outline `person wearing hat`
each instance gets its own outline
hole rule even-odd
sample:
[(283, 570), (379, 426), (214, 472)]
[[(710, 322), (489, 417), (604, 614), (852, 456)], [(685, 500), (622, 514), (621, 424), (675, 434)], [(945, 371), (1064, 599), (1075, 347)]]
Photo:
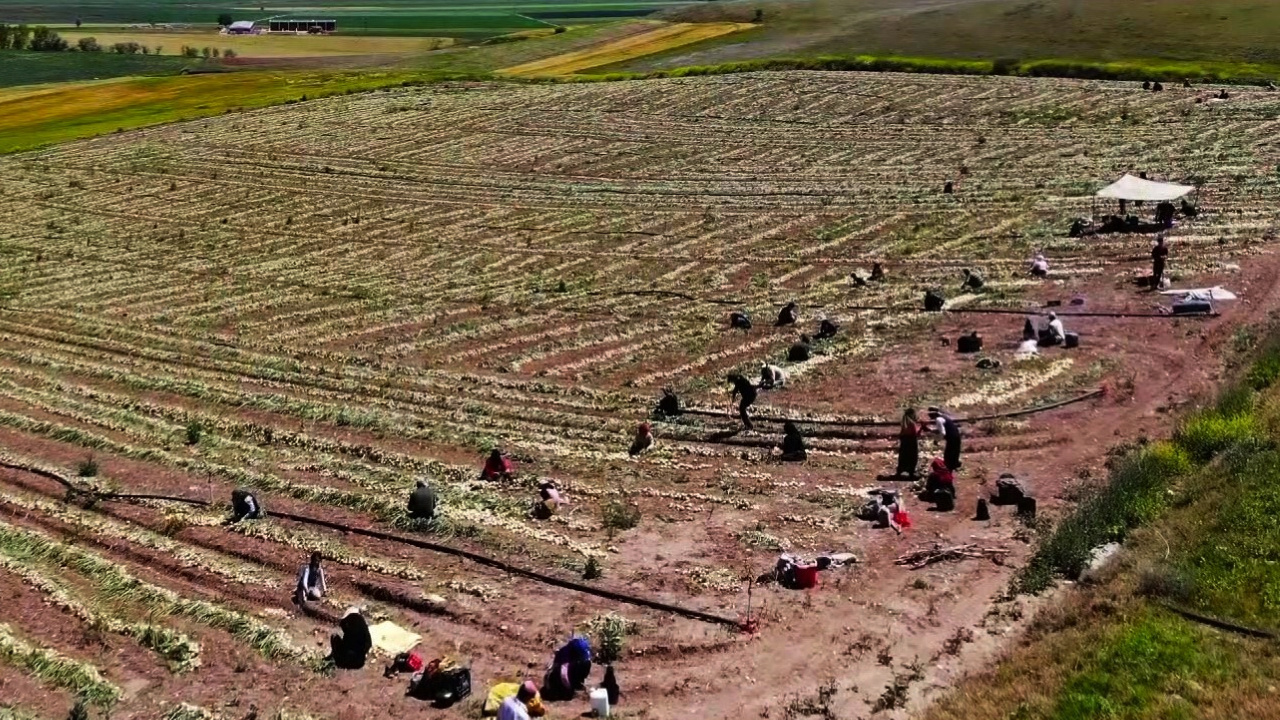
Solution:
[(947, 469), (954, 471), (961, 467), (961, 435), (959, 427), (954, 419), (937, 407), (930, 407), (928, 411), (931, 422), (931, 430), (936, 434), (944, 438), (944, 463)]

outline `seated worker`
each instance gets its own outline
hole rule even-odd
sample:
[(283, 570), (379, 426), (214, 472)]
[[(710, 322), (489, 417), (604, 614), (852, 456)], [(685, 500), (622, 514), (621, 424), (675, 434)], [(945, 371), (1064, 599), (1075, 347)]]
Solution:
[(920, 496), (921, 500), (934, 503), (939, 510), (950, 510), (954, 508), (956, 493), (953, 472), (942, 458), (935, 458), (931, 463), (925, 490)]
[(1048, 324), (1039, 332), (1039, 344), (1042, 346), (1056, 346), (1062, 344), (1065, 340), (1065, 330), (1062, 322), (1054, 312), (1050, 312), (1048, 316)]
[(504, 456), (499, 448), (493, 449), (482, 470), (481, 478), (485, 480), (511, 480), (514, 476), (514, 467), (510, 460)]
[(664, 388), (662, 397), (658, 402), (656, 410), (659, 415), (667, 417), (679, 417), (682, 413), (679, 397), (672, 388)]
[(782, 444), (782, 451), (781, 460), (785, 462), (800, 462), (807, 459), (807, 450), (802, 436), (797, 426), (791, 420), (784, 423), (784, 436)]
[(802, 335), (799, 342), (791, 346), (788, 351), (787, 361), (792, 362), (804, 362), (810, 360), (812, 356), (812, 352), (810, 346), (811, 340), (808, 335)]
[(942, 294), (935, 290), (927, 290), (924, 297), (924, 310), (930, 312), (938, 312), (942, 311), (945, 305), (945, 299)]
[(638, 455), (650, 449), (654, 444), (654, 439), (651, 429), (651, 425), (647, 422), (642, 422), (638, 427), (635, 438), (629, 449), (629, 455), (633, 457)]
[(592, 656), (589, 643), (585, 638), (575, 637), (556, 652), (551, 665), (544, 680), (542, 693), (545, 700), (554, 702), (572, 699), (577, 691), (584, 689), (585, 682), (592, 668)]
[(819, 339), (829, 339), (833, 338), (838, 334), (839, 326), (829, 319), (823, 319), (820, 323), (819, 329), (815, 337)]
[(885, 279), (885, 272), (880, 262), (873, 262), (873, 265), (870, 276), (870, 281), (879, 281)]
[(327, 584), (324, 572), (320, 565), (322, 556), (320, 552), (316, 551), (311, 554), (308, 564), (301, 568), (298, 575), (294, 599), (298, 605), (302, 605), (307, 601), (317, 601), (324, 597), (327, 591)]
[(730, 314), (730, 328), (737, 329), (744, 331), (749, 331), (753, 326), (746, 312), (737, 311)]
[(787, 374), (783, 369), (775, 365), (764, 363), (761, 367), (761, 378), (759, 386), (762, 389), (771, 389), (785, 387), (787, 380)]
[(233, 491), (232, 496), (232, 516), (230, 522), (238, 522), (244, 519), (258, 519), (263, 516), (264, 511), (261, 505), (250, 491), (241, 488)]
[(970, 269), (966, 268), (963, 272), (964, 279), (962, 283), (962, 289), (967, 290), (981, 290), (985, 284), (985, 281), (981, 275), (975, 272)]
[[(537, 687), (531, 680), (520, 683), (498, 683), (491, 688), (482, 709), (482, 717), (498, 717), (502, 720), (510, 718), (526, 718), (541, 717), (547, 714)], [(510, 700), (517, 700), (521, 707), (516, 707)], [(522, 710), (525, 714), (521, 715)]]
[(437, 497), (435, 491), (423, 480), (418, 480), (409, 498), (407, 507), (409, 516), (415, 519), (431, 520), (435, 517), (437, 506)]
[(539, 505), (542, 509), (539, 513), (545, 515), (544, 519), (554, 514), (560, 506), (567, 504), (567, 501), (559, 491), (554, 482), (550, 480), (543, 480), (539, 486)]
[(331, 634), (331, 657), (336, 667), (343, 669), (359, 669), (363, 667), (373, 644), (367, 623), (358, 609), (349, 608), (339, 623), (339, 632)]
[(1043, 254), (1037, 254), (1031, 262), (1030, 271), (1031, 275), (1038, 278), (1043, 279), (1048, 276), (1049, 269), (1049, 265), (1047, 260)]
[(781, 309), (774, 325), (778, 327), (790, 325), (794, 325), (798, 320), (798, 305), (794, 302), (790, 302)]

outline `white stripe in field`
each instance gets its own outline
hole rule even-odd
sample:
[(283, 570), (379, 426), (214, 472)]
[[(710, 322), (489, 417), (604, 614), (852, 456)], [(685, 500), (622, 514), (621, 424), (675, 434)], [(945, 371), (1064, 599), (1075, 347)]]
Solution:
[(987, 384), (974, 392), (958, 395), (947, 400), (945, 404), (949, 407), (956, 408), (979, 405), (998, 405), (1026, 393), (1039, 386), (1044, 384), (1068, 371), (1073, 364), (1072, 358), (1062, 358), (1051, 363), (1040, 371), (1013, 374)]

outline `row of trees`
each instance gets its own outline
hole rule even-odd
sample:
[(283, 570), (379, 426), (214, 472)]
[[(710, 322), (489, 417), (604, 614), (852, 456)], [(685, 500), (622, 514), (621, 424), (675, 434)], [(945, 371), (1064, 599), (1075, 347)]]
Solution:
[(67, 41), (48, 27), (42, 26), (31, 28), (24, 24), (15, 26), (0, 23), (0, 50), (63, 51), (70, 49)]
[(226, 58), (234, 58), (238, 55), (233, 48), (227, 48), (221, 51), (215, 47), (208, 47), (198, 48), (191, 46), (182, 46), (181, 51), (182, 56), (190, 58), (202, 57), (206, 59), (223, 57)]

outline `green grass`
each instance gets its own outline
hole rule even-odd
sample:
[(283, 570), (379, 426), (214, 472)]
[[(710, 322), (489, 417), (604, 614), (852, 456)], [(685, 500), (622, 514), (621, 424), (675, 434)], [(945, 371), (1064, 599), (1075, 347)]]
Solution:
[(0, 51), (0, 87), (110, 78), (128, 76), (150, 76), (177, 75), (183, 68), (201, 65), (199, 61), (170, 56), (124, 55), (110, 53), (46, 52)]

